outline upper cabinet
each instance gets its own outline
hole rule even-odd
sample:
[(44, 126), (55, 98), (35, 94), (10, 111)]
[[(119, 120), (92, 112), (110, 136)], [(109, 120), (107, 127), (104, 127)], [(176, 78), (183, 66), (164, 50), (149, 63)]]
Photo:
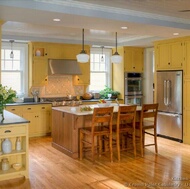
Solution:
[(158, 70), (174, 70), (181, 69), (183, 68), (184, 54), (184, 45), (183, 43), (179, 41), (174, 41), (176, 42), (168, 42), (162, 43), (155, 45), (155, 56), (156, 66)]
[(144, 56), (144, 48), (136, 47), (124, 47), (124, 71), (127, 72), (143, 72)]
[[(44, 86), (48, 81), (48, 59), (71, 59), (76, 60), (76, 55), (80, 53), (81, 51), (81, 45), (69, 44), (49, 43), (34, 42), (30, 42), (29, 45), (29, 87), (34, 86)], [(74, 75), (73, 78), (73, 84), (76, 85), (89, 85), (90, 83), (90, 64), (89, 62), (84, 64), (80, 63), (79, 64), (81, 69), (82, 75)], [(86, 45), (84, 47), (88, 54), (90, 54), (90, 47)]]
[(80, 68), (82, 73), (82, 75), (77, 75), (73, 76), (73, 85), (90, 85), (90, 64), (89, 62), (87, 63), (79, 63)]
[(48, 45), (44, 44), (46, 43), (41, 43), (36, 42), (32, 43), (29, 43), (29, 81), (30, 87), (33, 86), (42, 86), (47, 83), (48, 79), (47, 80), (48, 70)]

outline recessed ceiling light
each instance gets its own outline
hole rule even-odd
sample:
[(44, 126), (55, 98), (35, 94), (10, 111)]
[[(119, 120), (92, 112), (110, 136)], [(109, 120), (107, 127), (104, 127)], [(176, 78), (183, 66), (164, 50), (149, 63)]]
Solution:
[(128, 28), (129, 27), (123, 26), (122, 25), (121, 29), (125, 29), (124, 30)]
[(173, 33), (174, 36), (176, 36), (180, 34), (176, 32), (177, 33)]
[(56, 18), (54, 19), (53, 20), (53, 21), (58, 22), (61, 20), (57, 18)]

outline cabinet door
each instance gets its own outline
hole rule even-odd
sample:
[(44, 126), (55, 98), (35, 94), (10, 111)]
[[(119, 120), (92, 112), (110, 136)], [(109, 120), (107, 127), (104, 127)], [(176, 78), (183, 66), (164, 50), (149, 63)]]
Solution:
[(156, 63), (158, 69), (168, 69), (170, 66), (170, 45), (168, 44), (160, 44), (162, 45), (157, 45), (159, 46), (155, 49), (158, 50), (158, 51), (159, 52), (154, 54), (158, 56), (159, 57), (156, 57), (157, 62)]
[(185, 55), (185, 59), (184, 72), (184, 77), (189, 79), (190, 77), (190, 41), (186, 41), (185, 44), (185, 48), (184, 48), (185, 50), (184, 55), (185, 53), (184, 57)]
[(136, 73), (137, 72), (142, 72), (143, 70), (144, 51), (143, 49), (134, 49), (133, 54), (133, 64), (132, 66)]
[(125, 47), (124, 62), (124, 71), (127, 72), (141, 72), (143, 71), (144, 57), (144, 49), (142, 48), (138, 48), (134, 47), (134, 48), (129, 47)]
[(37, 132), (40, 134), (44, 134), (44, 135), (51, 132), (51, 105), (40, 105), (40, 111), (39, 115), (40, 119), (40, 127), (37, 128)]
[(82, 73), (82, 75), (77, 75), (73, 76), (73, 85), (89, 85), (90, 83), (90, 63), (79, 63), (80, 68)]
[(32, 106), (27, 106), (23, 107), (23, 117), (28, 120), (30, 120), (29, 127), (29, 134), (30, 138), (32, 136), (37, 136), (38, 132), (38, 128), (40, 127), (40, 120), (39, 116), (40, 118), (39, 113), (40, 109), (39, 108), (37, 105), (30, 105)]
[(181, 69), (183, 67), (184, 55), (184, 47), (182, 43), (183, 42), (175, 42), (177, 43), (172, 43), (170, 47), (170, 52), (171, 50), (170, 54), (171, 58), (170, 59), (172, 68), (177, 69)]
[(35, 60), (37, 59), (33, 60), (32, 71), (32, 82), (33, 86), (42, 86), (46, 84), (48, 80), (47, 78), (48, 72), (48, 61), (47, 59), (43, 60)]

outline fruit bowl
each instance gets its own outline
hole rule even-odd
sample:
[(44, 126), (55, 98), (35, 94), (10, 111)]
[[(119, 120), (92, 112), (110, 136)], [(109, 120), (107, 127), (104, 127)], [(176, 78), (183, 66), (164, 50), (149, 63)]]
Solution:
[(16, 170), (20, 170), (22, 168), (22, 164), (18, 163), (15, 163), (11, 166)]
[(104, 103), (98, 103), (97, 105), (100, 107), (109, 107), (111, 103), (111, 101), (107, 101)]

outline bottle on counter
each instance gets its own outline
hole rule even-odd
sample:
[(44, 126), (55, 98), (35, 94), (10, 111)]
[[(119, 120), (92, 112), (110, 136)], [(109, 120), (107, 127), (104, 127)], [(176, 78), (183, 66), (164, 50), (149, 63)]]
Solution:
[(15, 149), (18, 151), (22, 150), (21, 149), (21, 142), (20, 137), (17, 137), (15, 145)]
[(2, 142), (2, 149), (3, 153), (7, 154), (10, 153), (11, 153), (12, 149), (12, 145), (11, 141), (7, 138)]

